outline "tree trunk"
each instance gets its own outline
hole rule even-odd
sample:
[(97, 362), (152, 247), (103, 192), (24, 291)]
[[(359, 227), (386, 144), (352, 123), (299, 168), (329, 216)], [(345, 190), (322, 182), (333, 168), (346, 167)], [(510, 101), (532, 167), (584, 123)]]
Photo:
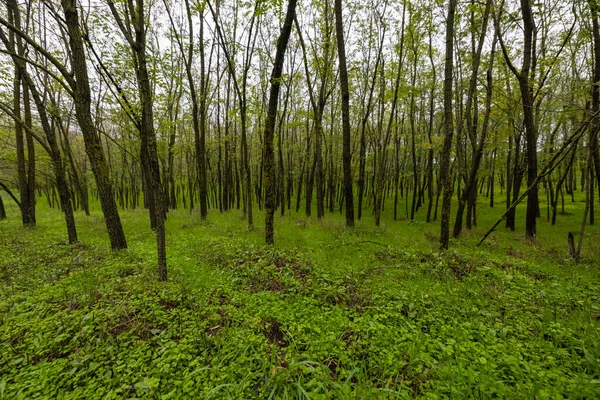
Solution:
[(441, 176), (440, 179), (443, 189), (443, 193), (441, 219), (441, 226), (440, 245), (442, 249), (448, 249), (450, 232), (449, 226), (451, 206), (452, 188), (452, 175), (450, 171), (450, 153), (452, 146), (453, 130), (454, 132), (452, 103), (453, 91), (453, 71), (454, 23), (457, 0), (449, 0), (448, 13), (446, 23), (446, 34), (444, 82), (444, 128), (445, 134), (443, 151), (441, 156), (440, 171)]
[[(23, 89), (23, 106), (25, 113), (25, 123), (31, 127), (31, 117), (29, 97), (29, 93), (25, 84), (22, 80), (20, 69), (15, 66), (13, 86), (13, 111), (16, 117), (15, 122), (16, 151), (17, 157), (17, 174), (20, 198), (22, 221), (23, 225), (36, 225), (35, 210), (35, 194), (34, 190), (35, 180), (35, 151), (31, 134), (25, 132), (27, 147), (27, 158), (25, 155), (25, 145), (23, 129), (21, 119), (21, 86)], [(24, 47), (20, 37), (12, 32), (9, 32), (9, 39), (13, 46), (17, 51), (19, 56), (23, 57)], [(13, 15), (12, 8), (17, 7), (16, 3), (10, 1), (7, 5), (8, 21), (14, 24), (15, 18)], [(20, 17), (16, 15), (17, 21), (20, 21)], [(15, 14), (19, 12), (15, 8)]]
[(274, 245), (274, 215), (276, 204), (276, 198), (275, 194), (276, 188), (275, 176), (274, 135), (275, 125), (277, 116), (278, 100), (285, 53), (291, 32), (296, 5), (296, 0), (290, 0), (288, 4), (285, 20), (277, 44), (277, 49), (270, 81), (271, 83), (267, 115), (267, 120), (265, 125), (264, 140), (265, 173), (264, 174), (265, 198), (265, 234), (266, 244)]
[(135, 70), (141, 109), (141, 117), (139, 121), (139, 127), (141, 143), (140, 155), (147, 184), (146, 193), (149, 197), (151, 227), (153, 224), (156, 232), (157, 248), (158, 279), (164, 282), (167, 278), (166, 252), (165, 239), (165, 217), (164, 200), (161, 183), (160, 170), (158, 159), (156, 137), (153, 119), (153, 97), (147, 63), (146, 49), (145, 6), (144, 0), (132, 0), (127, 0), (129, 12), (126, 16), (127, 23), (132, 24), (133, 32), (124, 25), (111, 0), (109, 4), (113, 15), (130, 46), (136, 66)]
[(599, 6), (596, 0), (589, 0), (591, 12), (592, 20), (593, 46), (593, 73), (592, 96), (592, 110), (594, 114), (593, 122), (591, 126), (592, 134), (590, 140), (590, 145), (593, 150), (592, 157), (595, 169), (595, 175), (600, 197), (600, 152), (598, 140), (598, 136), (600, 129), (600, 117), (597, 115), (600, 110), (600, 90), (599, 86), (600, 80), (600, 29), (598, 19)]
[[(536, 179), (537, 175), (537, 130), (535, 125), (534, 116), (533, 88), (531, 83), (530, 76), (532, 68), (532, 58), (536, 55), (533, 53), (535, 24), (530, 0), (521, 0), (521, 12), (523, 23), (523, 32), (524, 38), (523, 42), (522, 63), (520, 71), (515, 68), (510, 60), (500, 32), (497, 29), (497, 35), (500, 41), (505, 60), (512, 72), (518, 80), (523, 111), (523, 123), (525, 130), (526, 147), (527, 169), (527, 184), (530, 189), (528, 193), (526, 216), (526, 236), (530, 239), (535, 239), (536, 233), (536, 224), (539, 211), (538, 190), (536, 186), (531, 186)], [(495, 25), (499, 25), (498, 20)]]
[(1, 195), (0, 197), (0, 221), (3, 220), (5, 220), (7, 216), (6, 213), (4, 204)]
[[(46, 110), (46, 106), (33, 81), (27, 70), (25, 61), (17, 55), (19, 54), (1, 29), (0, 32), (0, 38), (11, 55), (15, 66), (20, 70), (20, 74), (26, 88), (30, 93), (38, 110), (39, 118), (44, 132), (46, 136), (47, 144), (46, 149), (51, 157), (56, 181), (56, 185), (58, 189), (61, 209), (64, 214), (67, 228), (68, 240), (70, 244), (78, 242), (77, 235), (70, 192), (68, 186), (64, 164), (60, 150), (55, 136), (52, 130)], [(9, 5), (12, 9), (16, 29), (20, 29), (20, 15), (16, 3)]]
[(348, 75), (345, 48), (342, 9), (342, 0), (335, 0), (336, 35), (338, 51), (340, 76), (341, 96), (342, 113), (343, 135), (343, 165), (344, 187), (344, 192), (346, 216), (346, 226), (350, 227), (354, 227), (354, 209), (352, 181), (353, 181), (351, 167), (351, 153), (350, 120)]
[(87, 73), (86, 58), (75, 0), (63, 0), (62, 5), (69, 36), (69, 45), (72, 57), (72, 67), (76, 82), (74, 89), (74, 100), (77, 120), (83, 135), (86, 153), (89, 159), (94, 176), (112, 250), (117, 250), (127, 248), (127, 244), (121, 223), (116, 202), (113, 193), (112, 185), (110, 181), (109, 172), (101, 142), (92, 118), (90, 109), (91, 103), (91, 98), (88, 74)]

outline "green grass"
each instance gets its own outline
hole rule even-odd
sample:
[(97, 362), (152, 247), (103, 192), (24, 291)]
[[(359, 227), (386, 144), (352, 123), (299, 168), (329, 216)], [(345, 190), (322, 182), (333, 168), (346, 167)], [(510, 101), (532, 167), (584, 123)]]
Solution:
[[(203, 224), (196, 213), (171, 211), (167, 223), (169, 282), (156, 281), (154, 239), (144, 211), (121, 212), (130, 249), (115, 253), (110, 252), (101, 214), (96, 208), (90, 217), (76, 214), (81, 243), (67, 246), (64, 222), (59, 212), (40, 206), (37, 228), (22, 228), (14, 205), (8, 205), (9, 220), (0, 222), (0, 399), (60, 398), (243, 399), (435, 398), (588, 399), (600, 397), (600, 247), (598, 226), (587, 227), (580, 263), (567, 259), (566, 232), (579, 230), (583, 204), (578, 200), (554, 228), (540, 218), (536, 243), (526, 242), (521, 224), (514, 233), (500, 228), (480, 248), (474, 245), (502, 211), (502, 205), (490, 210), (481, 200), (478, 228), (451, 242), (450, 252), (438, 252), (439, 223), (392, 221), (388, 204), (380, 229), (375, 227), (369, 211), (355, 229), (347, 229), (338, 213), (319, 221), (294, 214), (276, 218), (276, 248), (263, 247), (263, 214), (256, 210), (257, 228), (249, 232), (239, 212), (211, 213)], [(517, 222), (522, 224), (524, 207), (520, 207)]]

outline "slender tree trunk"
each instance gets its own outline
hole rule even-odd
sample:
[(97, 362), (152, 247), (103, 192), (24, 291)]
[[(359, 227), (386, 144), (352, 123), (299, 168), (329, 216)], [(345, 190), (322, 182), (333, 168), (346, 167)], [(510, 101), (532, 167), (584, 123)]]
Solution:
[[(522, 65), (520, 71), (514, 67), (510, 60), (500, 32), (497, 28), (497, 33), (506, 62), (519, 83), (523, 113), (523, 123), (525, 131), (527, 166), (527, 181), (528, 187), (531, 187), (528, 193), (526, 217), (526, 237), (532, 240), (536, 238), (536, 224), (539, 211), (538, 190), (536, 186), (531, 186), (536, 179), (537, 175), (537, 131), (534, 118), (534, 108), (533, 89), (530, 77), (532, 69), (532, 60), (535, 56), (534, 51), (534, 34), (535, 26), (532, 8), (530, 0), (521, 0), (521, 12), (523, 23), (523, 39)], [(496, 19), (497, 27), (499, 23)]]
[(275, 194), (276, 188), (275, 176), (274, 143), (274, 133), (277, 114), (279, 92), (285, 54), (291, 32), (296, 5), (296, 0), (290, 0), (288, 4), (285, 20), (278, 40), (275, 59), (270, 81), (271, 83), (267, 116), (267, 120), (265, 125), (264, 140), (265, 173), (264, 174), (265, 198), (265, 234), (266, 244), (274, 245), (274, 215), (276, 204), (276, 198)]
[(3, 220), (5, 220), (7, 216), (6, 213), (4, 204), (1, 195), (0, 197), (0, 221)]
[[(207, 215), (207, 176), (206, 143), (207, 113), (207, 90), (208, 82), (206, 70), (204, 38), (204, 10), (201, 11), (200, 18), (200, 34), (199, 38), (200, 42), (200, 97), (199, 112), (200, 114), (198, 143), (196, 148), (197, 154), (197, 160), (199, 172), (199, 198), (201, 219), (206, 219)], [(190, 31), (190, 41), (189, 48), (193, 49), (194, 42), (191, 33), (192, 26), (189, 0), (186, 0), (186, 6), (188, 10), (188, 23)], [(192, 50), (189, 50), (189, 61), (191, 64)], [(190, 85), (193, 80), (190, 73)]]
[(118, 13), (114, 4), (109, 0), (111, 11), (130, 47), (137, 66), (135, 70), (140, 102), (141, 114), (139, 125), (141, 144), (140, 154), (145, 171), (147, 186), (146, 192), (149, 196), (151, 226), (155, 227), (157, 244), (158, 279), (164, 282), (167, 278), (166, 251), (165, 238), (165, 212), (157, 150), (156, 134), (154, 128), (153, 103), (153, 96), (148, 69), (146, 50), (146, 31), (145, 22), (146, 16), (144, 0), (127, 0), (127, 7), (129, 11), (126, 15), (126, 21), (133, 26), (133, 33), (130, 27), (126, 27)]
[(68, 136), (68, 129), (63, 124), (61, 119), (57, 116), (54, 119), (59, 130), (62, 134), (63, 138), (62, 142), (63, 144), (63, 153), (67, 156), (72, 172), (73, 183), (79, 195), (81, 206), (86, 214), (86, 215), (90, 216), (87, 194), (87, 188), (80, 174), (76, 165)]
[(444, 144), (440, 166), (440, 179), (443, 189), (440, 244), (442, 249), (447, 249), (449, 244), (450, 229), (449, 228), (451, 206), (452, 188), (452, 174), (450, 170), (450, 151), (452, 147), (452, 141), (454, 128), (453, 123), (453, 111), (452, 107), (453, 87), (454, 27), (455, 13), (457, 4), (457, 0), (449, 0), (448, 13), (446, 21), (446, 34), (444, 82), (444, 128), (445, 133)]
[[(462, 230), (464, 208), (467, 207), (467, 228), (471, 229), (473, 210), (476, 200), (476, 179), (484, 148), (491, 109), (493, 56), (496, 42), (493, 42), (489, 67), (487, 73), (486, 102), (486, 113), (483, 127), (481, 137), (477, 145), (477, 118), (478, 120), (476, 91), (477, 87), (477, 79), (483, 46), (487, 30), (487, 26), (492, 4), (491, 0), (487, 0), (481, 29), (476, 52), (474, 35), (472, 41), (473, 53), (473, 58), (466, 105), (466, 120), (467, 130), (473, 151), (471, 167), (464, 190), (459, 196), (459, 200), (457, 210), (453, 231), (453, 236), (458, 237)], [(474, 17), (471, 13), (471, 22), (474, 26)]]
[[(405, 24), (406, 2), (403, 7), (402, 26), (401, 30), (400, 45), (398, 61), (398, 67), (394, 87), (394, 94), (393, 96), (389, 119), (386, 131), (380, 146), (379, 169), (375, 170), (377, 175), (376, 182), (374, 204), (375, 202), (375, 221), (376, 227), (380, 225), (381, 214), (383, 199), (383, 187), (385, 179), (386, 161), (387, 148), (391, 135), (391, 131), (396, 113), (398, 98), (398, 94), (403, 67), (404, 45), (404, 30)], [(383, 117), (383, 111), (381, 114), (381, 120)]]
[[(46, 149), (51, 157), (56, 181), (56, 186), (59, 192), (60, 206), (63, 213), (64, 213), (68, 236), (68, 240), (70, 244), (77, 242), (77, 234), (71, 200), (71, 195), (68, 186), (64, 164), (60, 150), (55, 136), (52, 130), (44, 102), (36, 87), (34, 82), (27, 70), (25, 61), (18, 56), (18, 52), (2, 30), (0, 30), (0, 37), (5, 47), (11, 55), (14, 64), (19, 70), (26, 88), (30, 93), (38, 110), (39, 118), (46, 137), (47, 144)], [(8, 6), (12, 9), (14, 20), (14, 24), (17, 29), (21, 28), (20, 17), (16, 2)]]
[(592, 157), (595, 169), (595, 175), (600, 197), (600, 153), (598, 136), (600, 129), (600, 117), (597, 115), (600, 110), (600, 90), (599, 86), (600, 80), (600, 29), (598, 19), (599, 6), (597, 0), (589, 0), (592, 18), (593, 50), (594, 57), (593, 70), (592, 99), (592, 110), (595, 115), (591, 126), (592, 134), (590, 140), (590, 145), (593, 150)]
[[(21, 207), (20, 207), (23, 225), (36, 225), (35, 210), (35, 193), (34, 189), (35, 181), (35, 153), (32, 136), (26, 130), (25, 134), (27, 147), (27, 156), (25, 156), (25, 146), (24, 135), (21, 118), (21, 86), (23, 89), (23, 99), (25, 114), (25, 123), (30, 125), (31, 119), (29, 93), (25, 84), (22, 80), (20, 69), (15, 66), (13, 86), (13, 111), (15, 115), (15, 130), (17, 162), (17, 174)], [(9, 32), (9, 39), (12, 45), (17, 51), (19, 56), (23, 57), (24, 49), (21, 38), (12, 32)], [(9, 22), (15, 24), (15, 17), (13, 17), (13, 8), (17, 6), (15, 2), (11, 1), (7, 3), (7, 10)], [(16, 20), (20, 22), (20, 17), (17, 15)], [(19, 11), (15, 9), (15, 14)]]
[(352, 182), (353, 180), (351, 166), (351, 152), (350, 121), (348, 75), (345, 49), (342, 7), (342, 0), (335, 0), (335, 4), (334, 8), (336, 23), (336, 35), (338, 51), (340, 75), (341, 96), (343, 133), (343, 164), (344, 186), (344, 192), (346, 215), (346, 226), (350, 227), (354, 227), (354, 204)]

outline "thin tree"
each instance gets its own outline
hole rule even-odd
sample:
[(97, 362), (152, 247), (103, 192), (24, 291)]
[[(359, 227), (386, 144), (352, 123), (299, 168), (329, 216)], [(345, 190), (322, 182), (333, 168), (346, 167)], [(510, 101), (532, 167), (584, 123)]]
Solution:
[(403, 5), (401, 34), (399, 47), (398, 64), (394, 87), (394, 93), (388, 122), (385, 134), (379, 138), (380, 155), (378, 163), (378, 168), (375, 172), (375, 194), (374, 198), (375, 216), (375, 222), (376, 226), (380, 226), (381, 213), (383, 200), (383, 188), (385, 181), (385, 172), (387, 148), (391, 137), (392, 129), (396, 115), (396, 111), (398, 100), (398, 94), (402, 75), (403, 67), (405, 32), (406, 1)]
[(340, 76), (341, 98), (342, 117), (343, 147), (342, 157), (343, 163), (343, 188), (345, 207), (346, 227), (354, 227), (354, 204), (352, 184), (353, 180), (351, 166), (351, 157), (350, 116), (349, 99), (350, 97), (349, 90), (347, 64), (344, 39), (344, 33), (342, 9), (342, 0), (335, 0), (334, 8), (336, 24), (336, 35), (338, 52)]
[(280, 89), (285, 53), (290, 36), (293, 23), (297, 0), (290, 0), (287, 8), (285, 20), (279, 37), (277, 41), (277, 46), (274, 64), (270, 79), (271, 85), (270, 90), (266, 124), (264, 134), (264, 149), (265, 167), (264, 178), (265, 200), (265, 238), (267, 244), (274, 244), (274, 214), (276, 206), (276, 191), (274, 149), (274, 134), (277, 115), (278, 101)]
[(449, 0), (446, 25), (444, 84), (443, 88), (444, 94), (444, 143), (440, 165), (440, 181), (443, 188), (443, 195), (441, 217), (441, 226), (440, 245), (442, 249), (447, 249), (449, 244), (450, 229), (449, 227), (451, 207), (452, 188), (453, 184), (452, 174), (450, 170), (450, 163), (453, 134), (454, 129), (453, 122), (453, 106), (452, 108), (453, 86), (454, 28), (457, 0)]
[[(538, 209), (538, 188), (532, 183), (536, 181), (537, 173), (537, 131), (534, 118), (534, 107), (533, 90), (530, 77), (531, 74), (534, 43), (534, 34), (535, 26), (531, 4), (531, 0), (521, 0), (521, 12), (523, 23), (523, 38), (522, 65), (520, 71), (513, 65), (508, 54), (500, 29), (496, 29), (499, 40), (506, 64), (518, 80), (523, 111), (523, 122), (525, 130), (527, 166), (527, 184), (530, 189), (528, 193), (526, 216), (526, 236), (531, 239), (534, 239), (536, 235), (536, 229)], [(497, 27), (499, 22), (497, 17), (495, 20)]]
[(146, 51), (147, 44), (146, 13), (144, 0), (128, 0), (123, 8), (125, 18), (121, 17), (113, 0), (107, 0), (114, 19), (130, 47), (134, 64), (140, 102), (141, 114), (139, 119), (140, 143), (140, 156), (147, 184), (145, 193), (149, 198), (151, 226), (155, 229), (157, 238), (158, 279), (164, 282), (167, 278), (165, 235), (165, 217), (163, 193), (161, 189), (160, 177), (153, 109), (153, 95), (150, 81)]
[[(31, 125), (31, 116), (29, 92), (21, 77), (21, 73), (19, 68), (15, 66), (14, 70), (13, 91), (13, 111), (15, 115), (15, 129), (17, 164), (17, 172), (20, 200), (20, 207), (23, 225), (36, 225), (35, 208), (35, 149), (32, 135), (25, 129), (25, 138), (21, 118), (21, 104), (23, 104), (25, 115), (25, 123)], [(17, 50), (19, 57), (24, 57), (25, 47), (21, 38), (10, 30), (9, 35), (9, 39), (13, 46)], [(8, 19), (11, 24), (14, 24), (13, 9), (17, 4), (13, 1), (7, 3), (7, 9)], [(24, 90), (21, 97), (21, 88)], [(27, 150), (27, 156), (25, 153), (25, 147)]]
[(190, 92), (190, 96), (192, 104), (192, 120), (195, 140), (196, 164), (198, 176), (200, 212), (201, 219), (206, 219), (207, 215), (207, 182), (206, 159), (206, 97), (207, 81), (205, 65), (204, 30), (204, 5), (200, 10), (200, 24), (199, 29), (200, 51), (200, 77), (199, 90), (200, 100), (196, 90), (196, 86), (192, 71), (194, 52), (194, 26), (192, 18), (192, 10), (189, 0), (184, 0), (188, 26), (188, 34), (189, 38), (186, 53), (181, 35), (177, 30), (176, 26), (166, 0), (163, 0), (169, 19), (185, 65), (185, 70)]
[[(475, 119), (477, 116), (477, 105), (474, 99), (476, 92), (477, 80), (482, 51), (487, 31), (487, 27), (492, 4), (492, 0), (487, 0), (486, 2), (481, 29), (476, 51), (473, 55), (472, 65), (466, 104), (466, 120), (467, 130), (473, 151), (471, 168), (468, 176), (466, 180), (466, 185), (463, 191), (460, 195), (453, 231), (453, 236), (458, 237), (462, 230), (463, 218), (463, 214), (468, 201), (475, 197), (476, 189), (476, 178), (482, 156), (488, 129), (489, 117), (491, 110), (492, 80), (493, 55), (495, 48), (496, 41), (494, 39), (490, 60), (489, 68), (487, 72), (486, 103), (486, 109), (485, 120), (482, 129), (482, 133), (478, 145), (476, 137), (477, 136)], [(466, 223), (470, 227), (470, 220)], [(472, 21), (474, 17), (472, 13)]]
[[(45, 59), (59, 71), (60, 75), (45, 71), (67, 91), (74, 101), (76, 109), (76, 116), (84, 138), (85, 150), (88, 156), (94, 176), (112, 250), (126, 249), (127, 245), (109, 177), (108, 167), (97, 130), (93, 122), (90, 110), (90, 96), (89, 81), (87, 73), (86, 58), (75, 0), (64, 0), (62, 6), (65, 16), (65, 22), (69, 36), (68, 40), (71, 53), (70, 60), (72, 64), (70, 69), (49, 51), (38, 43), (19, 28), (0, 17), (0, 23), (20, 37), (34, 50), (35, 54)], [(29, 59), (19, 58), (39, 68), (43, 68), (40, 64), (34, 62)]]
[[(600, 25), (598, 19), (598, 15), (600, 8), (597, 0), (588, 0), (591, 12), (593, 41), (593, 71), (592, 94), (592, 111), (597, 114), (600, 109)], [(598, 136), (600, 129), (600, 119), (596, 116), (592, 122), (591, 127), (592, 133), (590, 137), (590, 144), (592, 151), (591, 155), (595, 169), (595, 175), (600, 197), (600, 153)]]
[(226, 43), (218, 14), (213, 7), (210, 1), (206, 0), (206, 4), (208, 5), (214, 21), (220, 45), (223, 51), (236, 95), (238, 99), (240, 110), (241, 134), (241, 161), (243, 172), (245, 176), (244, 183), (244, 212), (248, 220), (248, 228), (253, 229), (252, 191), (251, 180), (251, 169), (250, 164), (247, 134), (247, 114), (248, 108), (247, 89), (248, 73), (250, 69), (255, 46), (255, 42), (259, 26), (257, 9), (260, 3), (256, 1), (250, 21), (247, 41), (242, 68), (241, 81), (241, 85), (238, 79), (238, 75), (236, 72), (234, 56), (230, 48)]
[[(11, 56), (14, 64), (20, 71), (20, 74), (35, 103), (46, 140), (45, 150), (47, 151), (52, 161), (56, 183), (59, 195), (60, 205), (65, 217), (69, 244), (75, 243), (78, 241), (71, 199), (71, 195), (66, 177), (66, 172), (65, 167), (55, 133), (53, 132), (43, 99), (36, 86), (34, 81), (26, 67), (26, 61), (18, 56), (18, 53), (8, 38), (3, 30), (0, 30), (0, 39)], [(15, 23), (14, 27), (20, 32), (20, 18), (18, 10), (13, 7), (12, 10)]]

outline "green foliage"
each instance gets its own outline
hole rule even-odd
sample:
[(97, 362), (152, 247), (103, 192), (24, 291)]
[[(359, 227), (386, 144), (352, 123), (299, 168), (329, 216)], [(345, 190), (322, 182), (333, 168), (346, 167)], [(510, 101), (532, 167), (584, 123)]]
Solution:
[(370, 220), (349, 231), (337, 217), (299, 222), (291, 217), (277, 219), (278, 247), (262, 247), (262, 228), (246, 233), (244, 221), (234, 212), (211, 216), (206, 224), (184, 212), (171, 211), (167, 226), (171, 282), (159, 283), (155, 280), (153, 239), (146, 224), (145, 213), (134, 211), (122, 214), (132, 248), (111, 254), (106, 247), (100, 214), (96, 211), (80, 226), (85, 243), (69, 246), (60, 239), (63, 227), (60, 213), (42, 210), (35, 229), (22, 229), (16, 216), (0, 226), (0, 399), (50, 398), (298, 398), (325, 399), (332, 398), (597, 398), (600, 394), (599, 273), (592, 263), (572, 264), (554, 250), (552, 239), (537, 248), (500, 233), (483, 248), (473, 248), (468, 237), (455, 243), (453, 252), (438, 253), (436, 240), (429, 240), (438, 226), (401, 223), (374, 229)]

